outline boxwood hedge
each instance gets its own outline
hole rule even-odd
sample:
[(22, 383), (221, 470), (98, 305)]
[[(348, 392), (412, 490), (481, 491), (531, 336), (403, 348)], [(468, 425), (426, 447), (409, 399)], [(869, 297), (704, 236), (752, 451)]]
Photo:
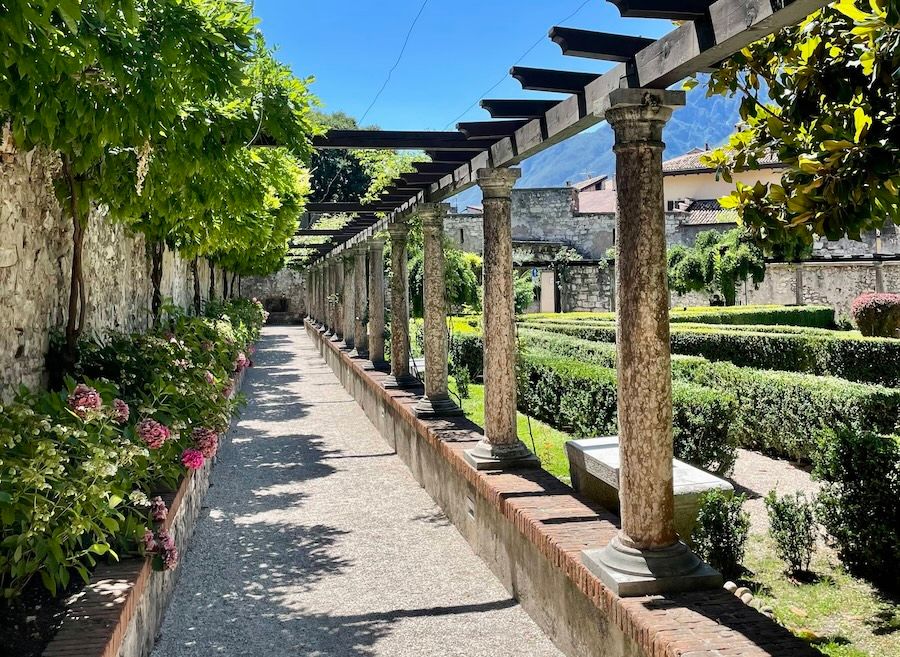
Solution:
[[(834, 311), (828, 306), (793, 306), (759, 305), (757, 306), (705, 307), (675, 308), (670, 311), (670, 322), (680, 322), (731, 325), (776, 324), (804, 327), (835, 328)], [(558, 321), (563, 320), (586, 321), (610, 321), (615, 319), (614, 313), (608, 312), (593, 313), (589, 312), (575, 312), (571, 313), (541, 313), (527, 315), (528, 320), (539, 320)]]

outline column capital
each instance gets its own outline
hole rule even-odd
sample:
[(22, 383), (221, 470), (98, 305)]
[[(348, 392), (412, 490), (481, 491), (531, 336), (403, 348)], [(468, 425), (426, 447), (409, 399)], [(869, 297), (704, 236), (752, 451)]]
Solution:
[(675, 108), (685, 105), (685, 92), (655, 89), (624, 88), (612, 91), (609, 96), (609, 107), (605, 113), (605, 118), (615, 132), (617, 146), (624, 144), (638, 142), (650, 143), (662, 147), (662, 131), (665, 124), (671, 117)]
[(499, 198), (509, 198), (512, 189), (516, 182), (521, 176), (521, 169), (517, 168), (481, 168), (477, 170), (477, 182), (484, 194), (484, 199)]
[(404, 240), (407, 236), (409, 231), (409, 225), (405, 217), (388, 223), (387, 230), (392, 240), (403, 238)]
[(417, 207), (417, 214), (422, 220), (423, 227), (427, 228), (431, 227), (433, 228), (442, 229), (444, 217), (448, 214), (450, 206), (444, 203), (426, 203)]
[(367, 242), (368, 248), (372, 251), (383, 251), (385, 244), (385, 240), (380, 237), (371, 237)]

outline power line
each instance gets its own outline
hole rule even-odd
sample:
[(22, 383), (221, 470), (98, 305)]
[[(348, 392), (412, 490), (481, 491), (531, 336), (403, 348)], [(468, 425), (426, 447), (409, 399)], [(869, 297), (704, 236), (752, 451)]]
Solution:
[[(457, 117), (445, 126), (445, 130), (453, 126), (481, 101), (485, 97), (506, 80), (510, 73), (505, 73), (499, 80), (483, 93)], [(517, 65), (523, 60), (539, 45), (547, 38), (545, 33), (541, 35), (513, 64), (513, 66)], [(592, 0), (586, 0), (570, 14), (564, 18), (556, 22), (556, 24), (564, 23), (577, 15)]]
[(366, 117), (371, 110), (390, 81), (392, 73), (396, 70), (402, 58), (410, 39), (414, 29), (419, 19), (430, 0), (424, 0), (418, 12), (412, 22), (409, 28), (402, 46), (397, 58), (394, 64), (389, 71), (383, 84), (364, 113), (358, 121), (361, 126)]

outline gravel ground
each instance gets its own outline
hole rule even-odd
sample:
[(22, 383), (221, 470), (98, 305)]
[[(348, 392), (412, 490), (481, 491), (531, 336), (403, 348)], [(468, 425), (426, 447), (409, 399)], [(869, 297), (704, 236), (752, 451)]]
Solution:
[(744, 493), (748, 499), (743, 507), (751, 516), (751, 533), (758, 534), (767, 532), (769, 524), (763, 498), (770, 492), (774, 488), (779, 496), (796, 492), (803, 492), (809, 498), (817, 493), (820, 487), (819, 482), (813, 481), (809, 471), (792, 462), (773, 458), (749, 450), (739, 449), (737, 462), (731, 479), (737, 493)]
[(183, 570), (152, 657), (215, 656), (426, 656), (557, 657), (561, 655), (500, 584), (391, 451), (314, 350), (302, 326), (265, 328), (255, 362), (244, 383), (249, 405), (221, 451), (211, 488), (190, 549), (183, 556)]

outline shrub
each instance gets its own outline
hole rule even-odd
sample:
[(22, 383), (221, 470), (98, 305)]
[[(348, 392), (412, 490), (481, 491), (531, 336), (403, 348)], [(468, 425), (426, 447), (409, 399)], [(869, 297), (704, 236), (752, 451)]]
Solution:
[(764, 499), (770, 523), (770, 532), (775, 542), (777, 556), (786, 563), (790, 573), (808, 572), (816, 541), (816, 529), (814, 515), (814, 506), (801, 492), (779, 498), (773, 489)]
[(457, 372), (465, 370), (468, 374), (470, 380), (474, 380), (483, 374), (483, 340), (480, 334), (468, 333), (453, 333), (450, 338), (449, 345), (449, 360), (452, 368)]
[[(612, 435), (617, 432), (616, 374), (612, 369), (531, 351), (526, 351), (519, 360), (518, 397), (521, 410), (540, 420), (581, 437)], [(733, 423), (737, 405), (734, 397), (691, 384), (677, 382), (673, 388), (673, 430), (676, 456), (700, 467), (722, 473), (729, 471), (736, 457), (736, 449), (730, 428)]]
[(851, 306), (851, 316), (862, 334), (866, 336), (875, 336), (889, 338), (897, 337), (897, 332), (900, 327), (900, 294), (866, 293), (856, 297)]
[[(811, 461), (816, 450), (819, 433), (824, 429), (840, 425), (859, 431), (869, 429), (887, 433), (895, 431), (900, 413), (900, 390), (848, 382), (840, 379), (803, 374), (744, 368), (725, 362), (712, 362), (700, 357), (673, 355), (672, 366), (674, 379), (722, 391), (735, 398), (737, 402), (731, 433), (740, 445), (791, 459)], [(615, 344), (590, 341), (523, 327), (519, 336), (526, 345), (559, 356), (596, 364), (603, 367), (614, 367), (616, 356)]]
[(729, 496), (720, 491), (714, 490), (703, 495), (698, 513), (696, 524), (691, 536), (692, 546), (696, 554), (727, 577), (740, 575), (750, 523), (749, 516), (742, 508), (745, 499), (744, 495)]
[(674, 323), (688, 322), (692, 323), (734, 325), (787, 325), (801, 327), (814, 327), (826, 329), (835, 328), (834, 312), (832, 308), (823, 306), (732, 306), (725, 308), (707, 308), (697, 307), (682, 309), (673, 309), (670, 313), (670, 321)]
[(471, 383), (471, 380), (468, 369), (464, 368), (460, 368), (456, 370), (455, 369), (453, 375), (457, 391), (461, 399), (466, 399), (470, 398), (470, 391), (469, 387)]
[(818, 498), (818, 514), (843, 562), (852, 572), (871, 579), (887, 590), (900, 591), (900, 535), (897, 530), (900, 525), (900, 437), (879, 435), (871, 432), (858, 433), (840, 430), (823, 434), (815, 473), (826, 482)]
[(535, 301), (535, 286), (530, 274), (525, 274), (515, 277), (514, 284), (514, 310), (516, 314), (522, 314)]

